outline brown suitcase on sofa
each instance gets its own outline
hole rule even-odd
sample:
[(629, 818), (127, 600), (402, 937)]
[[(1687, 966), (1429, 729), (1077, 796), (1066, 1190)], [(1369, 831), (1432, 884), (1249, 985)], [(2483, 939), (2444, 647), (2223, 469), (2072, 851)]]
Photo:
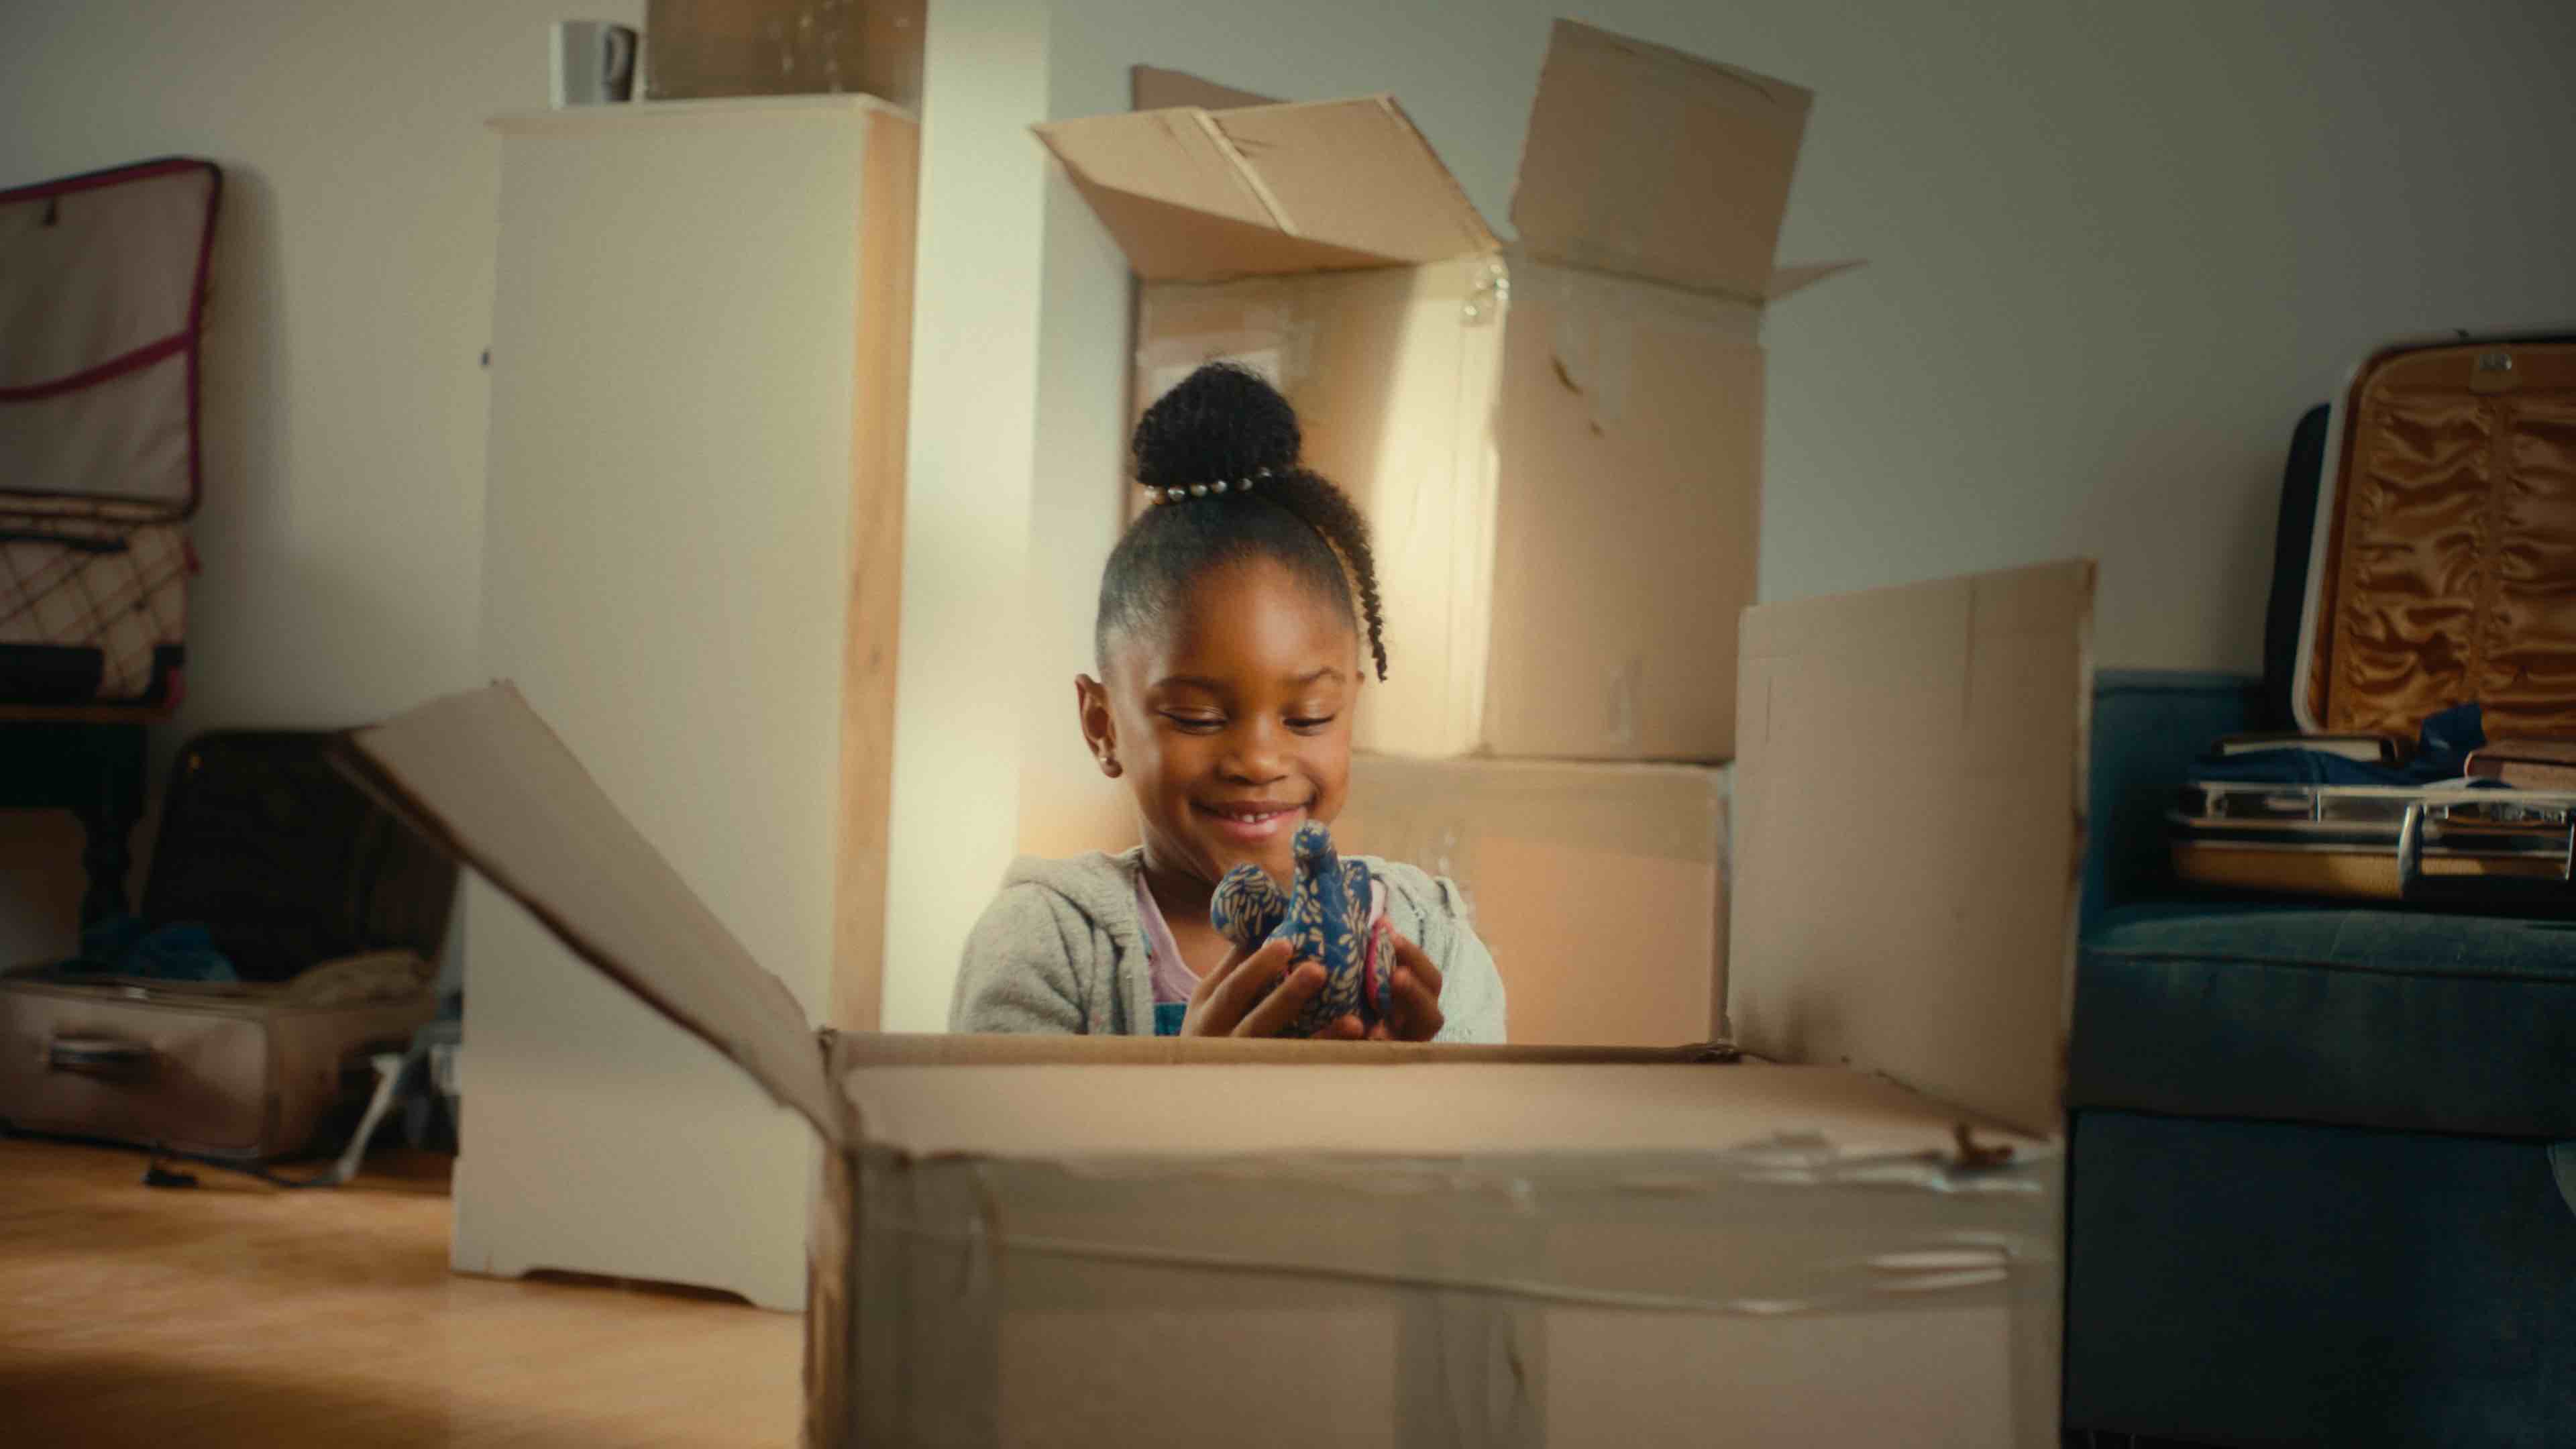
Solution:
[(2490, 740), (2576, 734), (2576, 334), (2391, 346), (2359, 366), (2329, 423), (2329, 451), (2321, 479), (2292, 702), (2307, 732), (2363, 731), (2410, 738), (2426, 717), (2455, 703), (2478, 701)]
[(190, 743), (175, 767), (137, 931), (194, 924), (239, 980), (218, 982), (140, 975), (87, 961), (23, 968), (0, 976), (0, 1121), (18, 1130), (115, 1140), (245, 1163), (295, 1154), (345, 1126), (373, 1085), (372, 1055), (400, 1051), (438, 1012), (433, 971), (457, 884), (454, 864), (349, 784), (329, 762), (336, 736), (321, 733), (217, 732)]
[[(2413, 739), (2428, 718), (2459, 704), (2477, 703), (2493, 758), (2513, 753), (2516, 742), (2576, 738), (2576, 334), (2561, 332), (2480, 340), (2447, 339), (2382, 347), (2359, 365), (2327, 419), (2306, 550), (2305, 593), (2286, 700), (2304, 736)], [(2176, 872), (2188, 881), (2279, 894), (2398, 900), (2472, 910), (2576, 912), (2576, 793), (2482, 788), (2495, 780), (2427, 780), (2419, 785), (2268, 783), (2232, 777), (2195, 779), (2179, 792), (2168, 818)]]

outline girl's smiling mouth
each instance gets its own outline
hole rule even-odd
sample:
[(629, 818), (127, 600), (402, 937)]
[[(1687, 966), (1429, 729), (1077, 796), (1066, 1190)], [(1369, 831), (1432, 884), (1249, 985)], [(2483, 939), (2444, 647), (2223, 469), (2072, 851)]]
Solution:
[(1270, 801), (1255, 801), (1212, 805), (1201, 802), (1192, 802), (1193, 811), (1212, 820), (1223, 835), (1240, 843), (1255, 844), (1267, 841), (1294, 827), (1302, 818), (1311, 802), (1293, 803)]

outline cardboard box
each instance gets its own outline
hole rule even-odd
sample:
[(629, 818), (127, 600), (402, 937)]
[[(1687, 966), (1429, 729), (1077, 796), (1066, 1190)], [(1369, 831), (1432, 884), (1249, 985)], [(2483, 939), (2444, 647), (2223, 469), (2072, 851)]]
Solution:
[(1506, 987), (1511, 1041), (1525, 1044), (1622, 1046), (1723, 1039), (1726, 936), (1727, 777), (1721, 770), (1681, 766), (1360, 757), (1353, 761), (1349, 802), (1334, 827), (1342, 849), (1400, 860), (1456, 880), (1468, 895), (1474, 925), (1496, 960)]
[(815, 1036), (786, 989), (747, 955), (507, 686), (435, 704), (355, 737), (352, 770), (538, 916), (576, 952), (738, 1063), (825, 1141), (811, 1253), (808, 1444), (1670, 1443), (1722, 1430), (1740, 1441), (2050, 1446), (2057, 1438), (2062, 1045), (2079, 862), (2091, 567), (2063, 566), (1754, 610), (1744, 620), (1743, 867), (1731, 989), (1749, 1062), (1707, 1053), (1135, 1039)]
[(1207, 109), (1233, 92), (1139, 75), (1140, 97), (1203, 96), (1201, 105), (1073, 120), (1036, 127), (1142, 278), (1134, 395), (1140, 409), (1202, 362), (1231, 357), (1282, 385), (1305, 422), (1307, 463), (1348, 489), (1373, 521), (1392, 675), (1365, 700), (1356, 726), (1362, 748), (1401, 755), (1723, 760), (1735, 754), (1731, 623), (1755, 595), (1763, 414), (1760, 327), (1767, 304), (1848, 265), (1775, 268), (1772, 256), (1811, 96), (1797, 86), (1560, 21), (1539, 83), (1510, 214), (1519, 238), (1506, 248), (1391, 97)]
[(927, 0), (647, 0), (644, 34), (644, 97), (654, 101), (795, 94), (867, 94), (913, 109), (920, 106)]

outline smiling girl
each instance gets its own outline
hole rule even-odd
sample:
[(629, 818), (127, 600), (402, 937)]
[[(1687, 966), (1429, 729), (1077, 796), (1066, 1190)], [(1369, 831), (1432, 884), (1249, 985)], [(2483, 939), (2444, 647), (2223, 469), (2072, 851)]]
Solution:
[[(1292, 841), (1303, 822), (1332, 823), (1346, 801), (1354, 710), (1363, 684), (1362, 642), (1378, 679), (1387, 668), (1367, 524), (1334, 484), (1298, 466), (1301, 440), (1295, 413), (1278, 393), (1245, 369), (1213, 364), (1194, 373), (1146, 411), (1133, 441), (1136, 478), (1157, 501), (1123, 535), (1103, 573), (1095, 632), (1097, 676), (1075, 680), (1080, 729), (1100, 770), (1130, 787), (1142, 844), (1121, 854), (1017, 862), (967, 942), (950, 1018), (955, 1031), (1278, 1036), (1325, 986), (1321, 965), (1290, 959), (1285, 941), (1246, 953), (1217, 933), (1208, 916), (1214, 887), (1232, 867), (1256, 863), (1284, 887), (1293, 875)], [(1453, 883), (1405, 865), (1360, 856), (1375, 881), (1373, 913), (1393, 929), (1397, 958), (1389, 1016), (1364, 1030), (1356, 1016), (1338, 1020), (1320, 1036), (1485, 1042), (1504, 1040), (1504, 987)]]

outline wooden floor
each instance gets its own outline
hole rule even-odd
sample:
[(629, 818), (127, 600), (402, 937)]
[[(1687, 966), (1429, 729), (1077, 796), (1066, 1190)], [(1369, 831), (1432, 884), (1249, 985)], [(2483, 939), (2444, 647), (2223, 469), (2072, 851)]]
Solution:
[(791, 1445), (796, 1441), (802, 1325), (793, 1315), (610, 1285), (502, 1282), (449, 1273), (446, 1158), (383, 1153), (370, 1174), (339, 1190), (281, 1191), (233, 1174), (201, 1170), (193, 1191), (141, 1187), (143, 1160), (129, 1151), (0, 1139), (0, 1444), (33, 1446), (428, 1445), (558, 1446)]

